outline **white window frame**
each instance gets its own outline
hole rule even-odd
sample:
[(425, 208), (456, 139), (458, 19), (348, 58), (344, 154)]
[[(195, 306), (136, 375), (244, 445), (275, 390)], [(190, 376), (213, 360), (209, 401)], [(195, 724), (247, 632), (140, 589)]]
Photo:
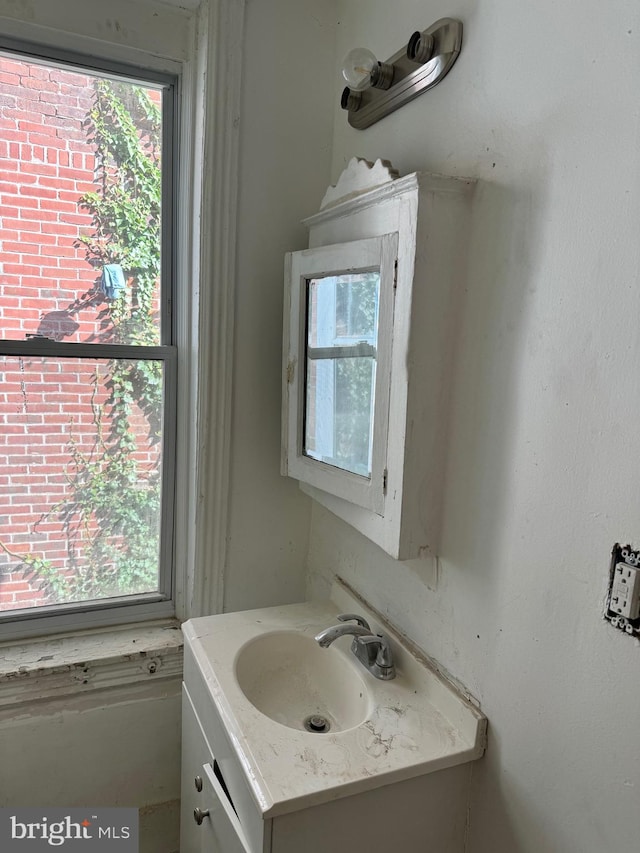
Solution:
[(177, 348), (174, 343), (174, 324), (171, 312), (174, 271), (172, 256), (174, 227), (173, 204), (173, 167), (177, 151), (175, 114), (176, 116), (177, 76), (71, 54), (67, 52), (10, 40), (0, 40), (0, 52), (21, 61), (68, 69), (75, 72), (129, 81), (140, 85), (157, 84), (163, 87), (162, 131), (163, 165), (162, 170), (161, 299), (160, 342), (158, 346), (148, 346), (70, 343), (42, 340), (0, 339), (0, 356), (22, 356), (26, 357), (135, 360), (144, 359), (162, 362), (164, 383), (162, 446), (162, 493), (157, 591), (131, 596), (122, 596), (90, 601), (69, 602), (0, 612), (0, 633), (16, 624), (24, 625), (25, 633), (50, 633), (61, 623), (65, 628), (68, 622), (89, 617), (93, 623), (115, 622), (171, 616), (176, 612), (173, 602), (173, 537), (176, 423)]
[[(286, 380), (284, 389), (282, 473), (381, 515), (384, 509), (392, 338), (395, 270), (398, 248), (398, 233), (391, 234), (287, 254), (285, 262), (285, 332), (284, 351)], [(380, 277), (375, 389), (374, 396), (370, 478), (333, 466), (304, 453), (305, 394), (307, 335), (307, 282), (312, 279), (341, 274), (353, 274), (379, 269)]]
[[(178, 349), (176, 393), (177, 397), (175, 508), (173, 524), (174, 573), (170, 601), (69, 613), (60, 606), (55, 617), (19, 618), (0, 626), (0, 641), (147, 621), (176, 616), (179, 620), (222, 610), (224, 565), (226, 561), (233, 336), (238, 139), (239, 129), (236, 119), (240, 101), (244, 0), (202, 0), (197, 9), (175, 9), (170, 15), (190, 15), (188, 56), (175, 47), (170, 36), (160, 46), (157, 30), (148, 35), (136, 16), (153, 14), (153, 6), (139, 13), (131, 3), (125, 10), (136, 21), (130, 32), (103, 40), (89, 33), (84, 19), (75, 31), (74, 8), (56, 18), (55, 26), (23, 20), (0, 0), (0, 18), (4, 46), (33, 45), (46, 57), (58, 52), (77, 57), (76, 65), (88, 67), (87, 56), (111, 67), (138, 69), (137, 78), (156, 73), (177, 76), (180, 95), (176, 140), (180, 154), (174, 174), (174, 278), (191, 286), (175, 288), (175, 343)], [(104, 7), (96, 0), (83, 0), (81, 19), (90, 16), (92, 3), (99, 17)], [(49, 0), (33, 0), (43, 8), (34, 18), (43, 22), (50, 16)], [(157, 0), (158, 15), (167, 13), (168, 6)]]

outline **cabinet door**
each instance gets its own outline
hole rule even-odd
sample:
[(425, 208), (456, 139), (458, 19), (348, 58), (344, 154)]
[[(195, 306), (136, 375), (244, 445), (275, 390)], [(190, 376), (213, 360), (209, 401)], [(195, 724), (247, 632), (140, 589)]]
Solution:
[[(181, 835), (181, 853), (252, 853), (241, 829), (239, 821), (227, 795), (214, 771), (215, 760), (203, 731), (187, 690), (183, 684), (182, 720)], [(206, 814), (198, 825), (194, 818), (195, 808)]]
[(204, 782), (203, 795), (205, 807), (209, 814), (204, 820), (200, 828), (203, 832), (202, 844), (200, 848), (201, 853), (252, 853), (244, 837), (236, 814), (211, 765), (206, 763), (202, 769)]
[[(205, 809), (203, 793), (204, 787), (203, 764), (209, 761), (213, 762), (213, 758), (187, 691), (183, 684), (182, 713), (182, 757), (181, 790), (181, 853), (198, 853), (202, 852), (203, 827), (196, 824), (193, 813), (195, 808)], [(196, 782), (198, 787), (202, 787), (202, 791), (197, 791)]]

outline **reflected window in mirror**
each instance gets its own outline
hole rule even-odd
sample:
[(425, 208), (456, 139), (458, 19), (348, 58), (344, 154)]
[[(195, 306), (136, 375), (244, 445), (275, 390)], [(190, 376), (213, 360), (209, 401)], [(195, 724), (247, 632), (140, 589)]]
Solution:
[(372, 461), (373, 417), (375, 397), (380, 281), (379, 270), (369, 270), (307, 279), (306, 378), (306, 394), (304, 428), (304, 454), (312, 458), (367, 478), (371, 477)]

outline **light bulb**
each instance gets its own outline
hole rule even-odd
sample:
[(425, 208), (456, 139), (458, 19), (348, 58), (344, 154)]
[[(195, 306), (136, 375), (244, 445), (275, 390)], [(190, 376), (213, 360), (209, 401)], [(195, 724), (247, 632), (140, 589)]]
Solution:
[(378, 61), (373, 53), (369, 50), (365, 48), (353, 48), (346, 56), (343, 62), (342, 70), (342, 74), (350, 89), (354, 91), (361, 91), (369, 87), (372, 83), (371, 77), (372, 73), (378, 66)]

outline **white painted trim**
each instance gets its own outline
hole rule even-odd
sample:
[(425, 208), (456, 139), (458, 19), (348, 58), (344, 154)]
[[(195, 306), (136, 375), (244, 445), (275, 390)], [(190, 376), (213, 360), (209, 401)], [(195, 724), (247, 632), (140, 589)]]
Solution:
[(162, 16), (156, 13), (154, 2), (136, 4), (130, 0), (112, 0), (107, 4), (94, 0), (67, 0), (63, 3), (56, 3), (49, 0), (31, 0), (27, 3), (17, 3), (13, 0), (0, 0), (0, 32), (6, 37), (29, 41), (42, 45), (54, 45), (60, 49), (139, 66), (143, 68), (179, 73), (182, 62), (186, 60), (186, 35), (193, 12), (177, 7), (161, 6)]
[(177, 244), (175, 255), (174, 285), (175, 323), (174, 334), (179, 353), (177, 369), (177, 402), (174, 531), (174, 594), (176, 614), (183, 617), (188, 611), (186, 603), (189, 599), (194, 563), (192, 548), (195, 539), (196, 471), (197, 467), (196, 448), (197, 420), (193, 415), (198, 393), (195, 360), (198, 344), (197, 326), (198, 296), (197, 276), (198, 266), (193, 240), (198, 224), (201, 199), (200, 182), (194, 178), (202, 163), (196, 143), (198, 135), (197, 128), (202, 128), (201, 113), (204, 88), (204, 66), (207, 58), (200, 55), (198, 49), (198, 24), (194, 18), (192, 33), (192, 59), (183, 66), (179, 92), (180, 116), (179, 162), (176, 170), (174, 230)]
[(182, 616), (221, 612), (223, 605), (223, 587), (227, 548), (235, 275), (240, 97), (245, 0), (211, 0), (207, 16), (202, 10), (200, 42), (206, 44), (208, 57), (204, 89), (204, 131), (202, 157), (203, 184), (200, 211), (199, 275), (198, 424), (197, 452), (199, 465), (196, 475), (195, 537), (193, 549), (194, 580), (189, 592), (186, 612)]
[(163, 624), (141, 625), (124, 629), (94, 630), (85, 633), (16, 642), (0, 645), (0, 709), (91, 692), (97, 689), (120, 687), (182, 678), (183, 660), (183, 636), (178, 624), (172, 621)]
[(351, 216), (364, 210), (418, 189), (424, 190), (436, 193), (458, 193), (465, 189), (474, 186), (474, 179), (457, 178), (426, 173), (412, 173), (403, 177), (395, 179), (373, 189), (356, 195), (344, 201), (337, 201), (330, 206), (304, 219), (304, 224), (309, 228), (324, 223)]

